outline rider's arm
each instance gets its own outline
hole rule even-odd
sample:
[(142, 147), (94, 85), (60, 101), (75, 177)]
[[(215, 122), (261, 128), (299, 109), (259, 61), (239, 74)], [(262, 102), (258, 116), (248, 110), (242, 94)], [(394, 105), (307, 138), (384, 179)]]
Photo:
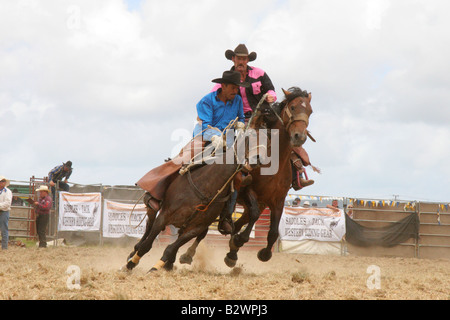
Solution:
[(211, 137), (214, 135), (219, 135), (220, 133), (219, 131), (212, 129), (208, 128), (208, 126), (212, 126), (213, 116), (213, 108), (212, 101), (206, 97), (205, 96), (197, 105), (197, 110), (198, 118), (200, 119), (203, 138), (203, 140), (207, 141), (211, 141)]

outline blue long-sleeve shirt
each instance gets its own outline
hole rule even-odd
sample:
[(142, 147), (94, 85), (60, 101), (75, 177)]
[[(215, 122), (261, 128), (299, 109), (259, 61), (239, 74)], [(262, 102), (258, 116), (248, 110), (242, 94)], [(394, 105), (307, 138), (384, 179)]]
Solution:
[(201, 123), (196, 125), (194, 129), (194, 137), (204, 130), (203, 134), (203, 140), (210, 141), (213, 135), (220, 135), (219, 131), (212, 129), (208, 129), (208, 125), (217, 128), (222, 131), (228, 126), (231, 121), (238, 117), (238, 121), (244, 123), (245, 119), (244, 115), (242, 98), (237, 94), (233, 100), (227, 102), (226, 104), (222, 101), (217, 96), (221, 89), (211, 92), (201, 99), (197, 105), (197, 113)]
[(48, 176), (48, 180), (56, 183), (56, 182), (61, 180), (64, 178), (69, 179), (69, 178), (72, 173), (72, 169), (71, 169), (68, 171), (64, 171), (64, 165), (59, 165), (61, 166), (57, 166), (50, 171)]

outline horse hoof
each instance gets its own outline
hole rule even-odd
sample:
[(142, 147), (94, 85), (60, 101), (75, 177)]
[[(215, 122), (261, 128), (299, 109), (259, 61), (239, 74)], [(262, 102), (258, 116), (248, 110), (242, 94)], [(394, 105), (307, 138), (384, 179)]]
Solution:
[[(129, 257), (128, 256), (126, 267), (127, 268), (130, 270), (131, 270), (137, 266), (139, 264), (140, 258), (137, 254), (136, 252), (131, 258)], [(131, 254), (130, 255), (131, 257)]]
[(272, 255), (272, 252), (269, 250), (265, 249), (262, 249), (258, 252), (257, 256), (260, 261), (265, 262), (271, 259)]
[(126, 265), (122, 266), (119, 270), (119, 272), (121, 272), (129, 273), (133, 270), (131, 269), (130, 269), (126, 266), (128, 265)]
[(224, 261), (227, 266), (231, 268), (235, 267), (237, 261), (237, 257), (236, 255), (236, 259), (229, 257), (228, 253), (224, 259)]
[(136, 251), (132, 251), (127, 258), (127, 261), (131, 260), (136, 253)]
[(191, 256), (187, 254), (184, 254), (180, 256), (179, 261), (182, 264), (189, 264), (189, 265), (191, 264), (193, 260)]
[(164, 266), (163, 265), (164, 270), (168, 271), (172, 271), (174, 268), (174, 264), (172, 263), (167, 262)]
[(147, 274), (156, 272), (157, 270), (158, 272), (158, 269), (154, 267), (152, 267), (147, 273)]
[(136, 264), (130, 260), (129, 260), (125, 266), (122, 268), (126, 268), (129, 272), (130, 271), (138, 265)]

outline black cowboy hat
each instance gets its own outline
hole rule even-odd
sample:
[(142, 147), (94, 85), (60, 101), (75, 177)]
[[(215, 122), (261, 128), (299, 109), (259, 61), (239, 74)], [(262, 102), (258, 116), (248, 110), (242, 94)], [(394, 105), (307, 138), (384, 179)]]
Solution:
[(65, 163), (63, 163), (63, 165), (69, 168), (72, 168), (72, 163), (70, 160)]
[(239, 72), (235, 71), (224, 71), (222, 77), (222, 78), (213, 79), (212, 82), (217, 83), (225, 83), (234, 84), (238, 86), (248, 87), (250, 85), (246, 82), (241, 82), (240, 80), (241, 76)]
[(232, 57), (237, 56), (248, 56), (249, 60), (249, 62), (253, 61), (256, 59), (257, 55), (255, 52), (251, 52), (250, 55), (247, 48), (244, 44), (239, 44), (235, 49), (234, 51), (230, 50), (226, 50), (225, 55), (228, 60), (232, 60)]

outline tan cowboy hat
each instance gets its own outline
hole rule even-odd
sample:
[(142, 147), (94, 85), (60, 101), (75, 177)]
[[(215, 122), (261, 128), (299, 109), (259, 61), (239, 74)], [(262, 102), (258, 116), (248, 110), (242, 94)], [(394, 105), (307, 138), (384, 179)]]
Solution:
[(1, 181), (5, 180), (6, 181), (6, 185), (4, 186), (9, 186), (10, 184), (10, 180), (5, 177), (0, 175), (0, 181)]
[(50, 192), (48, 186), (45, 185), (41, 185), (36, 191), (37, 192), (43, 191)]
[(234, 51), (230, 50), (225, 51), (225, 55), (228, 60), (232, 60), (232, 57), (237, 56), (248, 56), (250, 62), (255, 60), (257, 56), (256, 52), (251, 52), (249, 55), (249, 52), (247, 48), (244, 44), (239, 44), (235, 49)]

